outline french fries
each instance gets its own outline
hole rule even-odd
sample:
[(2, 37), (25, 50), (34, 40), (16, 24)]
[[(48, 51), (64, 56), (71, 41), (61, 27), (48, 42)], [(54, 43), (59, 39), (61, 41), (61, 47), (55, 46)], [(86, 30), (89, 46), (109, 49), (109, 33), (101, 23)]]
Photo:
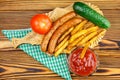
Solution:
[(72, 42), (80, 36), (85, 34), (87, 31), (88, 30), (84, 30), (80, 31), (71, 36), (70, 40), (69, 41), (70, 44)]
[(97, 35), (97, 34), (96, 30), (95, 32), (91, 33), (83, 39), (82, 39), (80, 43), (77, 44), (77, 46), (81, 46), (82, 45), (92, 38), (96, 35)]
[(68, 45), (67, 49), (69, 50), (73, 48), (71, 47), (73, 47), (79, 43), (84, 37), (85, 36), (80, 36), (80, 37)]
[(69, 43), (71, 43), (75, 40), (82, 35), (85, 35), (97, 30), (99, 28), (97, 26), (93, 27), (95, 26), (88, 28), (89, 29), (79, 31), (71, 36), (70, 41), (69, 39)]
[(71, 33), (71, 35), (72, 35), (81, 30), (82, 30), (82, 28), (87, 22), (87, 20), (82, 21), (79, 25), (77, 25)]
[(55, 49), (56, 52), (60, 47), (61, 49), (62, 45), (64, 45), (67, 40), (68, 40), (70, 36), (66, 36), (68, 37), (64, 38), (64, 40), (59, 44), (58, 45)]
[(55, 57), (56, 57), (67, 47), (68, 43), (68, 41), (66, 41), (65, 44), (62, 45), (61, 48), (58, 49), (55, 53)]
[(73, 27), (72, 27), (62, 35), (58, 41), (59, 44), (68, 34), (69, 36), (69, 33), (75, 28)]

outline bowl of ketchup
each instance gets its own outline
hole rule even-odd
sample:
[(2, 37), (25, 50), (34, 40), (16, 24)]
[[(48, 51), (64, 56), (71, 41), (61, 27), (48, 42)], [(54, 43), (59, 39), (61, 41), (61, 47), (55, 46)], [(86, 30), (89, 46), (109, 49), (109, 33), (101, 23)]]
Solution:
[(82, 53), (83, 48), (76, 48), (76, 49), (72, 51), (73, 52), (69, 55), (68, 60), (68, 64), (71, 72), (73, 72), (73, 73), (78, 75), (81, 76), (88, 76), (92, 74), (92, 73), (96, 71), (97, 63), (97, 59), (95, 54), (92, 50), (88, 49), (87, 50), (85, 54), (84, 58), (81, 59), (80, 57), (81, 51)]

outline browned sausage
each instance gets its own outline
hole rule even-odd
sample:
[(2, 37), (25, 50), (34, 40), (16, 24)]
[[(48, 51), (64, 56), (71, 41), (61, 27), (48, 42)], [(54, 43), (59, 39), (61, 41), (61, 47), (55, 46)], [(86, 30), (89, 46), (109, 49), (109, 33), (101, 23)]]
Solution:
[(45, 51), (43, 52), (47, 51), (48, 44), (51, 37), (56, 29), (64, 23), (75, 16), (76, 16), (75, 12), (71, 11), (73, 12), (70, 12), (66, 14), (57, 20), (53, 23), (53, 27), (51, 29), (44, 37), (42, 41), (41, 46), (42, 51)]
[(54, 52), (57, 42), (59, 38), (65, 31), (74, 26), (80, 23), (82, 20), (83, 19), (75, 17), (71, 19), (66, 22), (55, 31), (52, 36), (50, 40), (48, 48), (48, 52), (51, 54)]

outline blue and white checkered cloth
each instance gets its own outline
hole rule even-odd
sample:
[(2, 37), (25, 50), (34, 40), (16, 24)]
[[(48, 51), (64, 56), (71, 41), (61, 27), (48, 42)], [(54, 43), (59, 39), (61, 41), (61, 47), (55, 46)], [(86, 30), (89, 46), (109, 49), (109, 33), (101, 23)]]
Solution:
[[(18, 47), (21, 49), (26, 53), (32, 57), (36, 60), (40, 62), (40, 63), (44, 65), (54, 72), (61, 76), (61, 77), (66, 79), (67, 80), (72, 80), (71, 77), (69, 69), (67, 63), (67, 58), (66, 54), (62, 54), (57, 57), (57, 58), (53, 56), (49, 57), (51, 56), (49, 56), (45, 53), (40, 50), (40, 46), (34, 45), (34, 46), (30, 44), (23, 44)], [(18, 30), (2, 30), (2, 33), (6, 36), (7, 36), (10, 41), (13, 37), (15, 38), (19, 38), (24, 37), (27, 33), (31, 32), (31, 29), (22, 29)]]

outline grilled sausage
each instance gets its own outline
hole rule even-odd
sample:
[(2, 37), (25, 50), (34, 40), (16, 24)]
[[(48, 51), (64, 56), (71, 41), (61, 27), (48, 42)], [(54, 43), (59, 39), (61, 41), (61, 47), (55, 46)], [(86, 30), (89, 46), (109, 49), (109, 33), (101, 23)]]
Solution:
[(50, 40), (48, 48), (48, 52), (51, 54), (54, 52), (57, 42), (60, 36), (67, 30), (81, 22), (83, 20), (80, 18), (75, 17), (71, 19), (66, 22), (57, 29), (53, 34)]
[(64, 23), (75, 16), (77, 15), (72, 11), (73, 12), (70, 12), (66, 14), (57, 20), (53, 23), (53, 27), (51, 29), (44, 37), (41, 44), (41, 48), (43, 52), (47, 51), (48, 44), (51, 37), (56, 29)]

